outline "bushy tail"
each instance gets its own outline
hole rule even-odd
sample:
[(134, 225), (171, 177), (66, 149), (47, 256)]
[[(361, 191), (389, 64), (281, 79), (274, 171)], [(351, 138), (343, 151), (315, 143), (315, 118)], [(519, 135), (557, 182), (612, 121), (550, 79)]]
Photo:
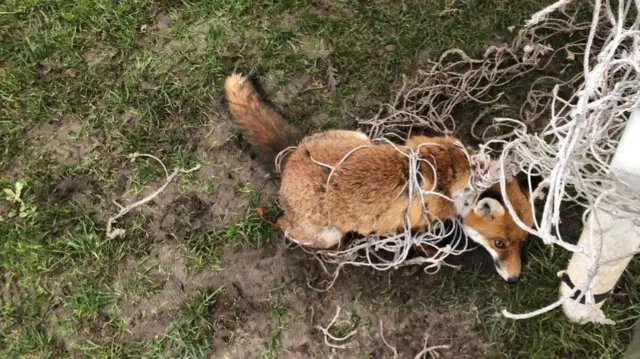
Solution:
[(249, 142), (255, 147), (262, 158), (270, 168), (274, 168), (277, 155), (286, 148), (297, 144), (301, 136), (298, 131), (285, 121), (282, 116), (273, 109), (269, 104), (262, 100), (254, 85), (245, 77), (239, 74), (233, 74), (226, 79), (225, 88), (229, 109), (233, 117), (239, 124)]

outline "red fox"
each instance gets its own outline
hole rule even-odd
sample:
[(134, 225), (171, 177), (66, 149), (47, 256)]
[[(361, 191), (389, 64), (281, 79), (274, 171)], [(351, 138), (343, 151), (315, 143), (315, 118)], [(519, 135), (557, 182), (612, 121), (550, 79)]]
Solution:
[[(290, 238), (304, 246), (327, 249), (338, 245), (346, 233), (355, 232), (363, 235), (391, 233), (404, 229), (407, 217), (415, 230), (423, 229), (431, 222), (461, 216), (464, 230), (468, 237), (483, 246), (493, 257), (497, 273), (508, 282), (517, 282), (521, 272), (521, 248), (528, 234), (516, 224), (504, 205), (499, 185), (495, 185), (478, 196), (469, 195), (471, 169), (469, 159), (458, 139), (451, 137), (431, 137), (415, 136), (408, 139), (404, 146), (375, 143), (365, 134), (357, 131), (335, 130), (318, 133), (304, 137), (264, 100), (250, 81), (240, 74), (233, 74), (226, 79), (225, 87), (229, 110), (248, 140), (267, 163), (274, 164), (279, 153), (291, 146), (297, 146), (282, 160), (279, 202), (284, 214), (275, 223)], [(517, 215), (526, 225), (532, 225), (533, 216), (526, 188), (515, 179), (507, 183), (506, 191)], [(416, 169), (421, 175), (421, 186), (426, 191), (435, 189), (440, 195), (429, 194), (409, 196), (406, 189), (409, 177), (410, 164), (402, 149), (417, 151), (424, 161), (419, 161)], [(428, 210), (428, 216), (424, 216), (423, 203)]]

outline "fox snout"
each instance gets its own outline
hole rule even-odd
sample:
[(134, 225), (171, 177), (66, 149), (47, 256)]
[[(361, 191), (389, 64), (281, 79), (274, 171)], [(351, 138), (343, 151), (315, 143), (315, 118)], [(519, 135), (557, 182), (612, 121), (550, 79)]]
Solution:
[(472, 228), (464, 226), (463, 228), (466, 234), (470, 239), (484, 247), (491, 256), (493, 260), (497, 273), (506, 281), (509, 283), (516, 283), (520, 277), (522, 264), (521, 261), (521, 252), (519, 244), (509, 246), (505, 246), (504, 242), (497, 240), (489, 240), (484, 236)]
[(514, 258), (509, 258), (508, 262), (500, 259), (501, 258), (494, 259), (494, 264), (497, 272), (506, 282), (511, 284), (519, 282), (521, 271), (521, 263), (519, 255)]

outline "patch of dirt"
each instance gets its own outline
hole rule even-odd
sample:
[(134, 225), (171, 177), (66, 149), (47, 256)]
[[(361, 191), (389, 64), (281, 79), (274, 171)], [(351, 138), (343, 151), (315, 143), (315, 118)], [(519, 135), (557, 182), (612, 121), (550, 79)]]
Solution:
[(73, 315), (69, 310), (61, 306), (53, 310), (47, 317), (46, 328), (48, 332), (54, 334), (56, 351), (62, 354), (76, 353), (83, 350), (84, 345), (89, 341), (99, 344), (106, 345), (115, 335), (116, 329), (108, 315), (104, 313), (100, 315), (92, 321), (86, 324), (73, 333), (70, 329), (71, 324), (74, 320)]
[[(186, 30), (187, 36), (183, 39), (178, 39), (173, 36), (171, 32), (171, 28), (173, 24), (173, 20), (168, 16), (164, 14), (159, 14), (156, 19), (156, 22), (153, 28), (155, 35), (158, 40), (157, 47), (166, 55), (171, 55), (178, 52), (189, 52), (189, 56), (202, 56), (206, 54), (207, 43), (206, 38), (207, 33), (212, 26), (222, 26), (216, 18), (200, 21), (189, 26)], [(230, 36), (234, 34), (226, 34), (226, 36)]]
[(264, 88), (268, 100), (273, 102), (277, 106), (285, 107), (295, 100), (296, 102), (301, 101), (299, 96), (303, 90), (312, 85), (313, 81), (312, 77), (305, 73), (297, 74), (290, 82), (283, 86), (277, 85), (284, 75), (284, 71), (270, 71), (261, 82)]
[[(185, 299), (200, 289), (224, 287), (216, 311), (216, 321), (219, 327), (228, 331), (235, 329), (238, 320), (269, 310), (268, 301), (270, 288), (288, 269), (281, 265), (283, 261), (282, 251), (272, 251), (269, 255), (265, 255), (262, 250), (244, 250), (236, 254), (230, 249), (224, 254), (226, 270), (219, 272), (206, 271), (191, 275), (187, 273), (186, 261), (178, 245), (161, 244), (154, 249), (144, 263), (139, 264), (129, 257), (120, 265), (114, 284), (116, 290), (123, 291), (126, 281), (134, 279), (137, 273), (144, 273), (162, 286), (157, 293), (147, 297), (135, 296), (121, 300), (119, 304), (120, 312), (133, 339), (158, 338), (169, 331), (171, 315), (182, 306)], [(216, 332), (216, 340), (228, 340), (230, 334), (223, 331)], [(245, 265), (252, 262), (251, 266)]]
[[(340, 118), (330, 118), (326, 111), (324, 96), (327, 93), (326, 88), (320, 87), (323, 83), (322, 78), (315, 78), (305, 73), (296, 74), (291, 81), (284, 85), (279, 84), (280, 79), (284, 76), (284, 72), (275, 70), (268, 73), (260, 82), (268, 100), (278, 107), (287, 119), (299, 127), (303, 132), (316, 131), (320, 127), (326, 126), (326, 123), (330, 121), (337, 121), (346, 125), (337, 127), (344, 128), (353, 128), (353, 121), (347, 121), (351, 118), (346, 114)], [(353, 110), (350, 106), (348, 110)]]
[[(406, 317), (393, 319), (389, 321), (384, 321), (385, 339), (398, 350), (399, 357), (413, 358), (421, 349), (416, 344), (427, 340), (427, 346), (447, 345), (449, 348), (438, 350), (443, 358), (472, 358), (485, 357), (490, 351), (489, 345), (483, 341), (473, 330), (475, 320), (473, 312), (464, 312), (457, 309), (446, 311), (427, 311), (414, 316), (411, 312)], [(418, 335), (422, 332), (422, 337)], [(390, 331), (391, 335), (386, 334)]]
[(353, 106), (353, 110), (350, 108), (353, 114), (359, 118), (364, 119), (368, 119), (372, 118), (377, 114), (381, 107), (383, 103), (383, 99), (380, 95), (370, 91), (362, 90), (357, 93), (354, 99), (355, 103)]
[[(211, 125), (202, 128), (194, 134), (194, 147), (193, 151), (204, 164), (199, 170), (194, 173), (195, 180), (181, 180), (182, 176), (178, 177), (148, 204), (134, 210), (144, 215), (149, 220), (146, 229), (150, 236), (157, 240), (177, 238), (223, 228), (244, 213), (251, 200), (251, 196), (245, 192), (254, 191), (260, 192), (263, 199), (261, 204), (273, 198), (277, 191), (277, 184), (259, 163), (253, 160), (249, 148), (239, 148), (233, 140), (237, 137), (230, 122), (220, 116), (212, 115)], [(115, 200), (124, 205), (145, 197), (153, 192), (164, 183), (164, 178), (147, 185), (145, 190), (137, 196), (124, 198), (114, 192), (107, 196), (107, 203), (111, 203)], [(119, 169), (119, 187), (126, 189), (130, 186), (131, 170), (125, 167)]]
[(281, 29), (297, 30), (298, 21), (301, 15), (294, 12), (287, 11), (281, 14), (277, 20), (279, 20), (274, 25)]
[(70, 117), (62, 117), (54, 120), (50, 122), (37, 125), (28, 130), (26, 136), (39, 153), (51, 155), (58, 162), (63, 165), (75, 165), (87, 163), (90, 159), (90, 154), (96, 149), (101, 146), (102, 140), (94, 136), (83, 136), (81, 119)]
[(162, 49), (163, 53), (166, 55), (172, 55), (177, 51), (181, 50), (183, 45), (182, 45), (181, 41), (177, 40), (173, 39), (175, 40), (170, 40), (163, 44)]
[(56, 203), (60, 203), (62, 204), (72, 202), (88, 205), (91, 203), (91, 197), (95, 195), (99, 188), (98, 182), (92, 178), (88, 178), (76, 176), (72, 177), (66, 177), (58, 179), (53, 185), (53, 188), (47, 188), (47, 193), (42, 193), (41, 196), (43, 196), (42, 200), (50, 199)]
[(158, 283), (161, 283), (161, 291), (149, 297), (143, 297), (135, 295), (121, 300), (119, 304), (120, 314), (123, 318), (132, 339), (148, 339), (159, 338), (167, 333), (170, 323), (170, 315), (182, 306), (183, 301), (192, 293), (203, 286), (200, 282), (187, 276), (186, 266), (180, 248), (166, 244), (155, 248), (144, 263), (139, 264), (129, 257), (119, 267), (114, 285), (114, 289), (118, 291), (124, 291), (126, 281), (134, 280), (138, 272), (144, 273)]
[(297, 47), (297, 51), (303, 54), (312, 60), (321, 59), (325, 59), (329, 57), (333, 52), (333, 48), (329, 40), (320, 38), (310, 38), (306, 37), (302, 39), (301, 38), (300, 43)]
[(67, 352), (71, 351), (78, 347), (78, 345), (84, 341), (80, 334), (81, 333), (74, 333), (70, 335), (61, 329), (65, 327), (65, 323), (70, 319), (71, 315), (64, 307), (59, 307), (50, 313), (47, 322), (47, 330), (55, 335), (62, 343)]
[(160, 220), (159, 226), (162, 231), (166, 233), (170, 233), (178, 237), (182, 237), (187, 234), (193, 232), (200, 232), (204, 225), (212, 220), (207, 212), (208, 204), (201, 199), (194, 193), (189, 193), (178, 197), (170, 204)]
[(311, 10), (317, 14), (330, 19), (351, 19), (355, 18), (355, 13), (353, 9), (344, 3), (332, 0), (322, 0), (313, 2)]
[[(436, 278), (413, 268), (384, 273), (368, 270), (352, 269), (342, 275), (328, 293), (318, 293), (307, 286), (308, 278), (317, 277), (320, 271), (313, 259), (296, 251), (287, 253), (288, 265), (296, 269), (296, 276), (283, 296), (283, 302), (293, 312), (283, 336), (286, 358), (323, 358), (327, 357), (342, 358), (369, 358), (392, 357), (392, 353), (380, 337), (379, 322), (383, 320), (385, 340), (398, 350), (399, 358), (413, 358), (422, 348), (424, 334), (430, 335), (430, 345), (451, 345), (450, 349), (439, 351), (443, 358), (486, 357), (490, 347), (471, 331), (476, 319), (475, 313), (454, 308), (448, 311), (444, 308), (439, 312), (427, 308), (408, 306), (411, 301), (429, 296), (430, 284), (434, 286)], [(338, 321), (352, 318), (351, 323), (357, 334), (347, 342), (347, 348), (343, 350), (331, 349), (325, 345), (323, 335), (316, 327), (326, 326), (335, 315), (338, 305), (343, 309)], [(322, 284), (312, 283), (318, 287)]]
[(169, 15), (162, 13), (156, 15), (155, 24), (155, 29), (161, 31), (166, 30), (170, 28), (173, 25), (174, 21)]
[[(113, 288), (121, 292), (125, 281), (132, 278), (139, 272), (145, 273), (160, 284), (161, 290), (148, 297), (125, 297), (118, 305), (132, 340), (160, 338), (170, 331), (171, 318), (183, 305), (184, 300), (199, 289), (215, 289), (224, 286), (212, 314), (216, 322), (210, 358), (258, 358), (268, 346), (268, 339), (278, 322), (272, 317), (272, 304), (276, 297), (280, 306), (285, 308), (279, 353), (281, 358), (370, 358), (391, 357), (391, 352), (381, 340), (379, 322), (384, 321), (384, 339), (398, 350), (399, 358), (413, 358), (422, 348), (425, 333), (429, 335), (429, 345), (450, 345), (451, 349), (439, 350), (443, 358), (483, 358), (489, 353), (489, 345), (471, 330), (477, 318), (473, 310), (464, 311), (458, 308), (435, 310), (423, 308), (400, 309), (408, 299), (427, 295), (432, 277), (421, 272), (399, 271), (388, 273), (355, 270), (342, 276), (330, 292), (322, 293), (307, 287), (308, 279), (320, 277), (320, 268), (314, 260), (299, 250), (289, 250), (283, 242), (254, 249), (227, 249), (223, 255), (224, 270), (220, 272), (205, 271), (194, 274), (187, 273), (185, 260), (177, 245), (158, 244), (144, 263), (137, 263), (128, 257), (119, 267)], [(315, 326), (326, 326), (336, 313), (337, 306), (343, 308), (339, 323), (349, 317), (357, 333), (343, 350), (331, 349), (325, 345), (323, 335)], [(393, 290), (400, 291), (400, 295), (389, 298), (387, 293)]]
[(81, 56), (87, 65), (92, 68), (98, 67), (104, 65), (111, 65), (119, 57), (120, 53), (118, 49), (107, 47), (98, 47), (88, 51)]

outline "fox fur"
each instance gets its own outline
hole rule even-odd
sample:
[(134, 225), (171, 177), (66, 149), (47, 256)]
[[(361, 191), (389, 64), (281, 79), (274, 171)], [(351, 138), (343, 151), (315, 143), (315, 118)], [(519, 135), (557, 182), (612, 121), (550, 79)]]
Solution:
[[(356, 232), (363, 235), (393, 233), (404, 229), (408, 217), (414, 231), (423, 230), (429, 223), (461, 216), (466, 235), (484, 247), (492, 256), (498, 273), (510, 283), (519, 279), (521, 269), (521, 248), (528, 234), (518, 226), (505, 208), (498, 184), (478, 196), (470, 196), (466, 190), (470, 185), (471, 168), (467, 154), (472, 150), (453, 137), (433, 137), (413, 136), (403, 145), (373, 143), (367, 135), (359, 131), (336, 130), (317, 133), (304, 137), (264, 100), (250, 81), (240, 74), (233, 74), (224, 82), (229, 111), (249, 141), (268, 164), (273, 165), (278, 154), (289, 147), (295, 146), (282, 163), (279, 202), (284, 214), (276, 221), (277, 227), (302, 245), (315, 248), (330, 248), (338, 245), (345, 233)], [(515, 178), (507, 184), (507, 194), (519, 217), (527, 226), (534, 222), (528, 192)], [(401, 151), (417, 151), (421, 159), (417, 169), (421, 176), (421, 187), (426, 191), (434, 189), (441, 195), (429, 194), (409, 196), (407, 189), (410, 162)], [(426, 216), (423, 210), (423, 199), (428, 212)]]

